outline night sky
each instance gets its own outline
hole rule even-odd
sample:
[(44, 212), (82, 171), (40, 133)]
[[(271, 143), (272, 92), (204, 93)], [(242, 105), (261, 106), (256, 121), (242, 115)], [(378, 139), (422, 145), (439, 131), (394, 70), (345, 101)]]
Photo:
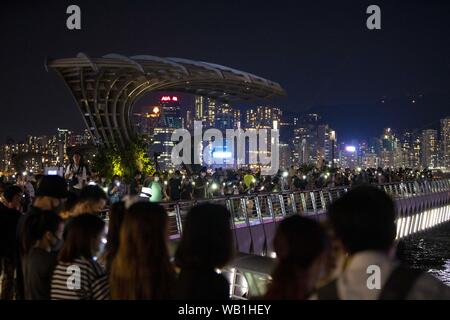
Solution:
[[(287, 97), (266, 103), (279, 105), (289, 114), (319, 111), (328, 123), (336, 129), (340, 139), (360, 138), (379, 134), (383, 127), (420, 129), (437, 126), (439, 118), (450, 115), (450, 1), (291, 1), (142, 1), (133, 0), (121, 1), (10, 1), (3, 2), (0, 14), (0, 68), (1, 112), (0, 143), (4, 143), (8, 137), (23, 139), (26, 134), (51, 134), (59, 127), (78, 130), (83, 128), (82, 120), (69, 92), (55, 73), (45, 71), (44, 62), (46, 58), (74, 57), (80, 51), (94, 57), (110, 53), (129, 55), (144, 54), (187, 58), (221, 64), (258, 75), (280, 83), (287, 92)], [(80, 5), (82, 13), (82, 30), (69, 31), (66, 27), (66, 7), (71, 4)], [(381, 7), (382, 30), (369, 31), (366, 27), (366, 7), (374, 3)], [(147, 97), (136, 104), (143, 105), (152, 99)]]

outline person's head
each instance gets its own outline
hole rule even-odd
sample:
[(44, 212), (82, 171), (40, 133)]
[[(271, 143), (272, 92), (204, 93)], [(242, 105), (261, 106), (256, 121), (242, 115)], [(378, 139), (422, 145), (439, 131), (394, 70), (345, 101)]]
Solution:
[(56, 212), (48, 211), (40, 211), (38, 212), (29, 214), (25, 219), (23, 227), (23, 231), (21, 237), (21, 251), (22, 255), (26, 255), (37, 242), (43, 247), (48, 250), (54, 250), (60, 247), (63, 235), (64, 227), (63, 221)]
[(112, 181), (113, 185), (115, 183), (119, 183), (120, 181), (120, 177), (119, 175), (115, 175), (112, 177)]
[(79, 258), (83, 257), (87, 259), (92, 259), (98, 253), (101, 248), (102, 239), (105, 231), (105, 222), (97, 216), (92, 214), (83, 214), (73, 218), (69, 223), (67, 227), (67, 233), (63, 247), (59, 254), (59, 261), (66, 262), (71, 262)]
[(66, 181), (62, 177), (58, 176), (46, 176), (48, 175), (42, 177), (39, 181), (35, 196), (34, 206), (39, 208), (43, 210), (48, 210), (58, 212), (62, 210), (64, 203), (65, 199), (68, 197), (68, 193)]
[(323, 264), (326, 255), (328, 244), (328, 237), (323, 227), (315, 220), (297, 215), (285, 218), (279, 225), (276, 232), (273, 243), (278, 261), (277, 265), (272, 275), (272, 284), (268, 287), (267, 297), (273, 299), (306, 299), (316, 285), (323, 273)]
[(174, 271), (170, 261), (168, 249), (168, 216), (163, 207), (155, 203), (145, 202), (137, 202), (126, 211), (120, 231), (119, 249), (112, 263), (110, 276), (111, 294), (112, 299), (166, 299), (171, 297), (172, 288), (174, 277)]
[(107, 239), (107, 243), (105, 247), (106, 268), (109, 272), (111, 265), (111, 263), (116, 254), (119, 247), (120, 231), (121, 226), (124, 218), (125, 212), (125, 203), (122, 201), (112, 204), (109, 216), (108, 230)]
[(72, 211), (71, 215), (75, 216), (80, 214), (89, 213), (97, 213), (102, 211), (105, 207), (107, 203), (107, 196), (103, 189), (96, 185), (89, 185), (84, 187), (83, 188), (77, 202)]
[(392, 199), (383, 191), (373, 186), (359, 186), (349, 191), (330, 205), (328, 212), (330, 223), (337, 237), (342, 243), (345, 249), (351, 254), (366, 250), (389, 251), (395, 239), (396, 234), (395, 217), (396, 219), (395, 205)]
[(69, 191), (63, 208), (61, 212), (60, 211), (60, 216), (64, 219), (66, 219), (70, 217), (71, 216), (74, 209), (78, 202), (79, 197), (78, 196), (75, 192), (71, 192)]
[(36, 214), (34, 229), (34, 238), (39, 244), (41, 248), (45, 248), (49, 251), (56, 250), (60, 248), (63, 240), (64, 224), (62, 218), (57, 214), (53, 212), (50, 211), (46, 212), (40, 212)]
[(192, 207), (187, 214), (183, 230), (183, 236), (177, 250), (175, 259), (178, 266), (183, 269), (202, 268), (213, 269), (222, 267), (232, 259), (234, 245), (230, 223), (230, 214), (224, 206), (208, 203)]
[(12, 208), (18, 210), (20, 210), (22, 201), (23, 191), (19, 186), (13, 185), (11, 185), (6, 187), (3, 193), (3, 197), (6, 202), (5, 204), (8, 208)]
[(72, 156), (72, 159), (75, 164), (79, 165), (81, 163), (82, 157), (80, 153), (79, 152), (75, 152)]

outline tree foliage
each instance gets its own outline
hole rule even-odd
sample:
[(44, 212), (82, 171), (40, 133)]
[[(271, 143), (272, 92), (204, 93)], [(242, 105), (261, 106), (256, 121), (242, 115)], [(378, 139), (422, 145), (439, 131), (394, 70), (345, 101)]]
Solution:
[(95, 171), (99, 173), (100, 176), (105, 177), (109, 180), (115, 175), (123, 177), (126, 181), (130, 181), (134, 176), (136, 171), (139, 171), (146, 175), (152, 175), (155, 171), (153, 161), (149, 157), (147, 153), (147, 146), (143, 141), (130, 142), (126, 147), (120, 147), (114, 144), (111, 148), (99, 147), (97, 156), (95, 156), (93, 166)]

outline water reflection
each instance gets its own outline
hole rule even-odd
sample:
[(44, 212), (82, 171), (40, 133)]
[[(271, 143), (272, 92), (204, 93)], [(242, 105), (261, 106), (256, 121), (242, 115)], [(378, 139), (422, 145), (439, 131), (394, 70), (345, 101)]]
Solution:
[(427, 271), (437, 277), (450, 286), (450, 223), (447, 223), (439, 227), (424, 233), (410, 237), (407, 239), (400, 241), (398, 249), (398, 258), (411, 267)]

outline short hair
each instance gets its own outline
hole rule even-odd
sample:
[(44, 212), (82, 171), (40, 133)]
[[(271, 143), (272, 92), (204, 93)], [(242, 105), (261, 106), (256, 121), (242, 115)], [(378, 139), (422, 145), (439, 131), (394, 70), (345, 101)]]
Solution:
[(396, 216), (395, 205), (393, 201), (388, 194), (374, 186), (366, 185), (362, 185), (352, 189), (330, 205), (328, 212), (331, 225), (336, 235), (342, 242), (345, 247), (351, 254), (366, 250), (389, 250), (395, 240), (396, 232), (395, 220)]
[(98, 201), (103, 200), (101, 199), (107, 200), (107, 196), (103, 189), (96, 185), (89, 185), (82, 188), (80, 195), (78, 199), (78, 202), (94, 201)]
[(52, 211), (38, 211), (29, 214), (25, 216), (23, 224), (21, 231), (20, 242), (20, 252), (22, 256), (27, 254), (31, 249), (34, 245), (36, 241), (42, 238), (46, 231), (50, 231), (51, 233), (55, 233), (60, 223), (64, 222), (63, 221), (58, 214)]
[(3, 196), (7, 202), (11, 202), (16, 195), (21, 195), (23, 192), (22, 188), (16, 185), (10, 185), (6, 187), (3, 193)]
[(93, 253), (92, 250), (92, 246), (94, 239), (105, 229), (105, 222), (97, 216), (92, 214), (82, 214), (75, 217), (67, 224), (67, 235), (65, 239), (64, 245), (59, 255), (59, 261), (66, 262), (71, 262), (79, 258), (83, 257), (88, 259), (92, 258)]
[(188, 213), (185, 221), (182, 238), (175, 256), (176, 264), (181, 268), (218, 268), (222, 267), (232, 258), (234, 245), (230, 222), (230, 213), (224, 206), (210, 203), (206, 203), (192, 207)]

